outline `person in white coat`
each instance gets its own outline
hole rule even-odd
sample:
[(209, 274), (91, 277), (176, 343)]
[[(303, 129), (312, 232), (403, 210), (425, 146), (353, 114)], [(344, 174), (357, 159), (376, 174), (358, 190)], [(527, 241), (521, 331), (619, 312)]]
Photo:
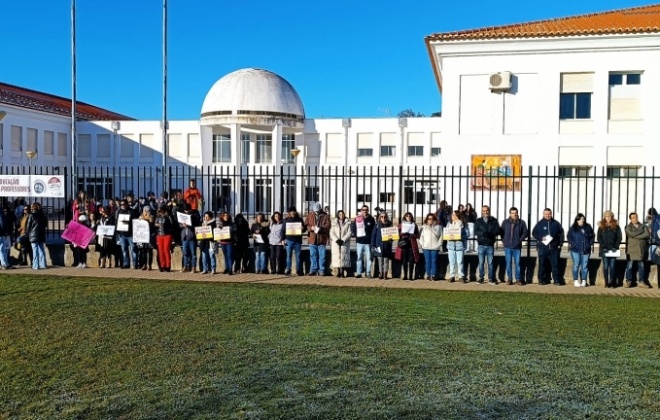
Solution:
[(424, 254), (426, 277), (427, 280), (437, 280), (437, 256), (442, 244), (442, 227), (437, 222), (436, 215), (433, 213), (429, 213), (426, 218), (420, 233), (420, 244)]
[(336, 215), (336, 219), (332, 222), (330, 232), (332, 259), (332, 267), (337, 269), (337, 277), (341, 278), (346, 277), (347, 273), (344, 272), (351, 267), (350, 247), (351, 231), (351, 225), (350, 221), (346, 216), (343, 210), (339, 210)]

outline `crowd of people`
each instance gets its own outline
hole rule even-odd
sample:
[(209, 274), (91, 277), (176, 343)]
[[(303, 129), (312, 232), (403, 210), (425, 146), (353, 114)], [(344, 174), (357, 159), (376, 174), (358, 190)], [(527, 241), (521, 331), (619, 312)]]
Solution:
[[(562, 246), (567, 242), (573, 264), (572, 275), (575, 287), (589, 286), (589, 261), (597, 239), (606, 288), (620, 286), (613, 264), (620, 256), (622, 230), (611, 211), (606, 211), (595, 229), (587, 223), (584, 213), (577, 214), (572, 225), (565, 231), (548, 207), (543, 212), (543, 217), (530, 231), (515, 207), (511, 207), (507, 218), (500, 223), (490, 212), (490, 206), (482, 205), (480, 218), (470, 203), (454, 210), (443, 200), (436, 212), (427, 214), (420, 226), (409, 211), (395, 225), (386, 211), (377, 207), (375, 218), (365, 204), (352, 218), (340, 209), (333, 217), (318, 203), (313, 203), (304, 219), (292, 205), (284, 215), (276, 211), (269, 217), (258, 213), (252, 224), (241, 214), (201, 212), (204, 198), (192, 179), (187, 190), (170, 198), (166, 192), (158, 198), (152, 193), (137, 199), (131, 194), (103, 206), (97, 204), (82, 191), (71, 204), (71, 219), (97, 233), (93, 241), (99, 268), (118, 267), (169, 272), (172, 268), (171, 256), (175, 245), (182, 249), (181, 272), (218, 273), (217, 255), (222, 254), (224, 273), (230, 275), (254, 270), (256, 274), (309, 275), (328, 275), (333, 268), (337, 277), (391, 278), (395, 261), (404, 280), (439, 280), (438, 255), (445, 252), (448, 258), (447, 277), (448, 282), (470, 282), (465, 272), (464, 254), (477, 252), (476, 283), (498, 284), (493, 263), (496, 243), (500, 240), (504, 248), (506, 285), (525, 285), (521, 256), (524, 241), (535, 241), (538, 261), (538, 284), (565, 285), (558, 264)], [(5, 204), (0, 220), (0, 261), (2, 268), (9, 268), (9, 248), (12, 244), (20, 250), (19, 264), (28, 264), (28, 258), (34, 269), (46, 268), (44, 250), (47, 219), (39, 203), (29, 206), (19, 199), (13, 211)], [(629, 222), (624, 228), (627, 238), (625, 249), (627, 263), (623, 285), (651, 287), (646, 261), (660, 266), (660, 217), (654, 208), (650, 208), (643, 223), (635, 212), (629, 214)], [(141, 220), (148, 229), (148, 240), (134, 241), (133, 220)], [(86, 268), (89, 248), (73, 246), (77, 267)], [(309, 251), (308, 261), (303, 261), (301, 250), (305, 235)], [(357, 256), (354, 268), (351, 256), (353, 241)], [(331, 262), (326, 265), (326, 254), (329, 247)], [(114, 227), (111, 231), (99, 230), (99, 226)]]

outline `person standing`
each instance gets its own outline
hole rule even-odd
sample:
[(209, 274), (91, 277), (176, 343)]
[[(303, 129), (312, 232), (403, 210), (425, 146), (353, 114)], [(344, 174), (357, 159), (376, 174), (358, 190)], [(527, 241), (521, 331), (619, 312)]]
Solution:
[(401, 249), (399, 257), (403, 274), (403, 280), (415, 280), (415, 266), (419, 259), (419, 250), (417, 241), (419, 237), (419, 231), (418, 227), (414, 221), (414, 215), (407, 211), (398, 227), (399, 233), (399, 240), (396, 247)]
[[(29, 216), (32, 208), (28, 205), (23, 206), (23, 213), (18, 223), (17, 232), (18, 236), (16, 241), (17, 243), (16, 245), (19, 250), (19, 259), (18, 266), (26, 265), (30, 265), (33, 259), (32, 250), (30, 243), (28, 239), (26, 227)], [(28, 257), (30, 261), (30, 264), (28, 262)]]
[(234, 272), (239, 273), (247, 273), (250, 265), (250, 242), (249, 242), (251, 235), (250, 225), (242, 213), (238, 213), (234, 218), (235, 233), (234, 248)]
[(179, 223), (180, 231), (180, 237), (183, 256), (182, 273), (191, 272), (198, 273), (196, 251), (197, 245), (195, 231), (194, 229), (201, 224), (199, 213), (193, 209), (189, 203), (184, 204), (185, 214), (189, 215), (191, 221), (190, 225), (183, 223)]
[[(301, 256), (302, 234), (306, 229), (302, 219), (299, 215), (295, 207), (292, 206), (288, 208), (288, 217), (284, 219), (283, 226), (284, 236), (286, 251), (286, 260), (285, 275), (291, 275), (292, 258), (292, 254), (295, 254), (296, 262), (296, 273), (299, 277), (303, 275), (303, 266)], [(300, 229), (294, 229), (295, 226), (300, 226)]]
[(276, 211), (271, 217), (271, 222), (269, 230), (268, 239), (270, 250), (270, 274), (284, 274), (283, 259), (283, 250), (284, 236), (282, 216), (280, 212)]
[(420, 233), (420, 241), (423, 252), (425, 263), (426, 280), (437, 280), (437, 259), (438, 253), (442, 245), (442, 227), (437, 223), (437, 219), (435, 213), (429, 213), (426, 217), (425, 223), (422, 227)]
[(337, 277), (342, 278), (347, 277), (347, 273), (345, 273), (351, 266), (350, 246), (351, 232), (351, 223), (346, 217), (344, 210), (338, 210), (336, 216), (336, 218), (332, 224), (330, 231), (330, 235), (332, 254), (332, 267), (337, 269)]
[(10, 256), (11, 241), (14, 236), (14, 232), (16, 223), (15, 219), (15, 215), (10, 209), (8, 203), (5, 203), (0, 214), (0, 268), (5, 269), (12, 268), (10, 262), (9, 256)]
[[(659, 289), (660, 287), (660, 216), (655, 208), (652, 207), (648, 209), (646, 220), (650, 237), (649, 241), (651, 245), (649, 249), (649, 259), (652, 264), (656, 266), (656, 279)], [(650, 273), (649, 271), (648, 281), (650, 285)]]
[(474, 226), (476, 222), (477, 216), (476, 212), (473, 207), (471, 203), (466, 203), (463, 215), (463, 219), (467, 224), (469, 235), (468, 248), (465, 253), (473, 253), (476, 251), (475, 249), (474, 230)]
[(493, 264), (494, 250), (494, 245), (500, 232), (500, 226), (496, 218), (490, 216), (490, 206), (484, 205), (481, 212), (482, 216), (476, 220), (474, 232), (478, 245), (478, 269), (479, 273), (478, 284), (484, 284), (484, 263), (487, 262), (488, 266), (488, 276), (489, 284), (493, 285), (497, 285), (498, 283), (495, 277), (495, 272)]
[(447, 248), (449, 263), (449, 270), (450, 282), (455, 282), (457, 276), (463, 283), (467, 283), (467, 278), (464, 273), (463, 268), (463, 260), (466, 247), (466, 243), (468, 235), (468, 229), (463, 225), (462, 214), (458, 211), (454, 211), (452, 214), (452, 221), (445, 227), (445, 231), (458, 229), (460, 232), (460, 237), (452, 238), (447, 238)]
[(373, 229), (371, 244), (374, 249), (375, 256), (378, 260), (379, 275), (379, 279), (387, 279), (391, 259), (393, 244), (393, 240), (390, 238), (383, 238), (382, 233), (382, 229), (385, 228), (392, 227), (392, 222), (390, 221), (386, 212), (380, 213), (374, 231)]
[(539, 285), (549, 284), (545, 280), (547, 273), (547, 261), (549, 261), (551, 267), (552, 277), (555, 285), (560, 286), (565, 284), (559, 273), (558, 261), (563, 239), (564, 232), (560, 223), (553, 218), (552, 210), (546, 207), (543, 212), (543, 218), (535, 226), (532, 232), (532, 236), (537, 240), (537, 248), (539, 265), (538, 270), (538, 275)]
[(251, 232), (254, 239), (253, 240), (255, 255), (255, 272), (258, 274), (268, 274), (266, 255), (269, 247), (268, 236), (270, 232), (269, 225), (262, 213), (258, 213), (256, 216), (255, 221), (251, 227)]
[(26, 224), (26, 234), (31, 245), (33, 253), (32, 268), (35, 270), (46, 268), (45, 243), (46, 239), (46, 232), (48, 221), (39, 202), (32, 203), (30, 215)]
[(196, 186), (196, 180), (192, 179), (189, 182), (189, 188), (185, 190), (183, 197), (184, 202), (190, 205), (191, 209), (195, 212), (199, 212), (203, 207), (203, 196), (200, 190)]
[(365, 278), (371, 278), (371, 267), (372, 261), (371, 240), (372, 234), (376, 223), (375, 219), (369, 214), (369, 206), (363, 205), (360, 212), (355, 218), (351, 225), (352, 235), (356, 238), (357, 260), (355, 278), (361, 278), (364, 272)]
[(615, 288), (619, 285), (616, 277), (615, 264), (617, 257), (609, 254), (616, 253), (619, 249), (622, 239), (622, 233), (617, 221), (614, 217), (614, 213), (608, 210), (604, 212), (603, 218), (598, 225), (597, 239), (600, 249), (599, 253), (603, 262), (603, 271), (606, 288)]
[(220, 246), (223, 254), (224, 266), (223, 274), (233, 275), (234, 257), (234, 251), (236, 231), (236, 227), (229, 213), (224, 211), (220, 216), (219, 228), (229, 230), (229, 236), (220, 239)]
[(509, 217), (502, 222), (501, 229), (505, 254), (505, 259), (507, 282), (508, 285), (514, 285), (514, 273), (512, 265), (515, 266), (515, 285), (524, 285), (521, 274), (521, 253), (523, 241), (527, 239), (529, 232), (525, 221), (519, 218), (519, 210), (515, 207), (511, 207), (509, 211)]
[[(213, 236), (209, 238), (203, 238), (198, 240), (198, 244), (200, 251), (200, 257), (202, 261), (202, 270), (201, 274), (216, 274), (216, 264), (217, 264), (215, 252), (215, 244)], [(216, 224), (212, 211), (208, 211), (203, 214), (202, 226), (209, 226), (212, 234), (214, 229), (216, 228)]]
[(162, 272), (171, 272), (171, 251), (175, 228), (175, 223), (170, 213), (166, 204), (161, 204), (158, 209), (155, 221), (156, 240), (158, 256), (159, 270)]
[(623, 287), (630, 287), (634, 284), (633, 277), (633, 265), (637, 262), (637, 285), (652, 288), (645, 276), (645, 263), (644, 258), (647, 250), (648, 240), (650, 236), (648, 229), (640, 222), (637, 213), (633, 212), (629, 214), (630, 223), (625, 228), (626, 235), (627, 239), (626, 244), (627, 264), (625, 273), (626, 281)]
[(115, 215), (116, 230), (117, 242), (121, 248), (122, 256), (122, 263), (121, 268), (126, 269), (131, 268), (131, 261), (133, 264), (133, 268), (137, 269), (138, 265), (136, 249), (134, 246), (132, 236), (132, 222), (136, 217), (132, 209), (129, 208), (129, 202), (125, 199), (120, 201), (120, 206)]
[(329, 233), (331, 225), (329, 215), (322, 211), (322, 207), (320, 203), (315, 203), (312, 207), (312, 212), (308, 213), (306, 220), (308, 235), (308, 243), (310, 255), (310, 270), (309, 275), (314, 275), (325, 276), (325, 267), (326, 247), (329, 237)]
[[(588, 265), (591, 249), (594, 243), (595, 235), (592, 227), (586, 221), (584, 214), (578, 213), (575, 218), (572, 226), (568, 231), (567, 238), (570, 248), (570, 252), (573, 263), (573, 270), (572, 270), (574, 285), (576, 287), (586, 287), (588, 284)], [(578, 273), (580, 278), (581, 281), (578, 281)]]

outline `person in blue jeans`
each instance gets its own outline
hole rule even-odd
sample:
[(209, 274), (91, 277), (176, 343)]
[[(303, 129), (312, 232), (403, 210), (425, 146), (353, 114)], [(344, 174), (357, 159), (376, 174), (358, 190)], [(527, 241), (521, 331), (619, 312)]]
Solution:
[(258, 274), (268, 274), (266, 253), (269, 248), (269, 237), (270, 231), (269, 224), (262, 213), (258, 213), (256, 216), (255, 221), (251, 227), (251, 233), (253, 237), (253, 243), (255, 255), (255, 272)]
[(606, 288), (616, 288), (618, 285), (618, 279), (616, 278), (615, 265), (617, 257), (613, 256), (608, 256), (608, 253), (612, 253), (618, 251), (622, 240), (622, 232), (612, 212), (608, 210), (604, 212), (603, 218), (598, 225), (597, 239), (603, 264), (603, 271)]
[(371, 238), (376, 222), (374, 218), (369, 213), (369, 206), (363, 205), (360, 211), (356, 216), (351, 225), (352, 236), (355, 236), (357, 256), (355, 277), (360, 279), (364, 273), (366, 278), (371, 278), (372, 268), (372, 261)]
[(543, 212), (543, 218), (535, 226), (532, 232), (532, 236), (537, 240), (538, 264), (538, 277), (539, 285), (549, 284), (547, 281), (547, 266), (548, 260), (550, 264), (553, 282), (557, 286), (561, 286), (565, 285), (564, 281), (559, 272), (558, 261), (561, 248), (563, 243), (564, 233), (563, 229), (560, 223), (553, 218), (553, 214), (551, 209), (545, 208)]
[(420, 231), (420, 242), (423, 252), (425, 263), (426, 280), (437, 280), (437, 257), (442, 245), (442, 228), (437, 222), (437, 216), (433, 213), (429, 213), (426, 217), (425, 222)]
[(285, 275), (291, 275), (292, 258), (292, 254), (295, 254), (296, 262), (296, 273), (299, 277), (303, 275), (303, 266), (301, 256), (302, 235), (306, 229), (302, 219), (299, 215), (295, 207), (292, 206), (288, 208), (288, 216), (284, 220), (283, 226), (286, 255), (286, 260)]
[(182, 223), (179, 224), (180, 228), (180, 237), (182, 246), (183, 260), (182, 268), (181, 272), (198, 272), (197, 267), (197, 260), (196, 253), (197, 243), (194, 229), (201, 224), (199, 213), (197, 211), (193, 210), (189, 203), (184, 204), (184, 210), (185, 214), (189, 215), (191, 219), (191, 223), (190, 225)]
[(312, 205), (312, 211), (308, 213), (305, 224), (308, 232), (308, 243), (310, 255), (310, 270), (308, 275), (315, 275), (324, 276), (326, 270), (325, 263), (326, 251), (331, 225), (329, 215), (323, 211), (320, 203), (316, 203)]
[(500, 233), (500, 226), (496, 218), (490, 216), (490, 207), (485, 204), (482, 208), (482, 216), (476, 220), (474, 232), (478, 245), (478, 269), (479, 273), (478, 284), (484, 284), (484, 264), (487, 260), (488, 268), (488, 274), (489, 284), (493, 285), (497, 285), (493, 263), (494, 249), (495, 242)]
[(645, 266), (645, 257), (647, 253), (648, 241), (650, 237), (649, 230), (639, 219), (637, 213), (633, 212), (629, 214), (630, 223), (625, 227), (625, 231), (627, 240), (626, 246), (627, 262), (625, 275), (626, 279), (625, 287), (630, 287), (634, 284), (633, 271), (633, 266), (637, 264), (637, 285), (641, 287), (652, 288), (646, 277)]
[[(570, 252), (573, 263), (573, 279), (575, 287), (586, 287), (588, 284), (588, 264), (592, 246), (594, 245), (595, 235), (593, 229), (586, 221), (584, 214), (578, 213), (575, 218), (573, 224), (566, 235), (570, 246)], [(581, 281), (577, 280), (579, 275)]]
[(122, 258), (122, 263), (121, 268), (126, 269), (131, 267), (131, 261), (134, 269), (138, 269), (138, 265), (136, 249), (133, 243), (132, 234), (132, 221), (138, 217), (138, 216), (129, 206), (128, 200), (124, 199), (120, 201), (120, 207), (115, 214), (117, 241), (121, 248)]
[(521, 275), (521, 255), (522, 243), (528, 236), (529, 232), (526, 224), (523, 220), (519, 218), (519, 213), (517, 207), (511, 207), (509, 211), (509, 217), (503, 221), (501, 226), (502, 232), (503, 244), (505, 252), (505, 259), (507, 282), (508, 286), (514, 284), (513, 266), (515, 266), (515, 284), (520, 285), (524, 285)]
[(213, 231), (216, 227), (216, 223), (214, 219), (214, 215), (210, 210), (204, 213), (202, 222), (202, 226), (206, 226), (210, 227), (211, 236), (207, 238), (201, 238), (198, 240), (198, 244), (200, 251), (200, 257), (202, 261), (202, 274), (208, 274), (206, 273), (215, 274), (216, 272), (216, 265), (217, 265), (215, 253), (215, 243), (213, 237)]
[(237, 230), (231, 216), (228, 212), (223, 212), (220, 216), (219, 226), (221, 230), (220, 246), (223, 254), (224, 268), (223, 274), (233, 275), (234, 257), (234, 249), (236, 241), (236, 236)]

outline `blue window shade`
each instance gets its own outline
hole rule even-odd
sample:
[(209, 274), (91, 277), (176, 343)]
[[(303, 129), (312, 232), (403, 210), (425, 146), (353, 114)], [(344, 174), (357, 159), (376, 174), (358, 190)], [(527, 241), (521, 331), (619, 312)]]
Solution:
[(575, 101), (575, 94), (571, 93), (562, 93), (560, 96), (560, 119), (574, 119)]
[(629, 85), (637, 85), (641, 84), (641, 74), (628, 74), (626, 84)]
[(576, 104), (575, 117), (573, 118), (580, 119), (591, 119), (591, 93), (575, 93), (576, 99)]

